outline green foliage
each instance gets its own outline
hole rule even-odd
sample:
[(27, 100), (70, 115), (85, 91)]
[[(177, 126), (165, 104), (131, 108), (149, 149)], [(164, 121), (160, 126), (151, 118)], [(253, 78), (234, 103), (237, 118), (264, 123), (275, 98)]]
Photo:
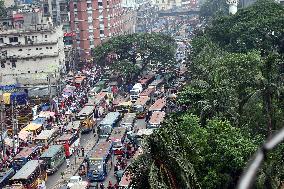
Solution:
[(7, 9), (5, 8), (4, 1), (2, 0), (0, 0), (0, 17), (4, 17), (7, 16)]
[(114, 37), (105, 43), (93, 49), (92, 53), (95, 63), (102, 66), (111, 65), (113, 71), (117, 71), (116, 63), (121, 62), (132, 62), (133, 65), (137, 64), (137, 60), (141, 59), (142, 63), (141, 67), (140, 72), (146, 69), (150, 66), (149, 61), (153, 65), (157, 67), (161, 67), (169, 68), (175, 64), (175, 58), (176, 44), (173, 38), (169, 36), (161, 34), (151, 33), (152, 34), (145, 33), (141, 34), (136, 33), (134, 34)]
[(200, 16), (207, 19), (210, 18), (211, 18), (219, 14), (226, 14), (228, 11), (228, 5), (226, 4), (226, 0), (206, 0), (204, 4), (201, 6), (200, 11)]
[(258, 50), (265, 54), (273, 49), (278, 46), (280, 42), (284, 37), (283, 33), (284, 31), (284, 7), (272, 0), (259, 0), (251, 6), (245, 9), (240, 9), (236, 15), (232, 16), (221, 16), (215, 19), (212, 23), (211, 27), (207, 29), (207, 34), (217, 43), (223, 48), (230, 51), (235, 52), (246, 52), (252, 50)]
[[(199, 118), (190, 114), (186, 113), (184, 114), (169, 118), (160, 130), (147, 139), (147, 148), (144, 148), (146, 154), (149, 158), (147, 162), (147, 171), (144, 171), (143, 174), (134, 174), (137, 170), (131, 165), (130, 169), (134, 176), (133, 183), (137, 183), (137, 180), (141, 180), (152, 188), (230, 188), (236, 184), (236, 180), (240, 176), (241, 171), (249, 157), (256, 149), (255, 141), (251, 139), (248, 135), (242, 133), (240, 129), (232, 127), (229, 122), (216, 119), (211, 120), (205, 127), (200, 127)], [(141, 157), (135, 164), (143, 165)], [(147, 181), (145, 175), (147, 175)]]

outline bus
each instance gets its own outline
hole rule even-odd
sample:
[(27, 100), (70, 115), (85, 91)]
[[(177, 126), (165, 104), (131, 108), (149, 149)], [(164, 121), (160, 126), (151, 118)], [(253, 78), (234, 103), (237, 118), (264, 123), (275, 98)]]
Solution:
[(112, 141), (113, 145), (113, 150), (115, 155), (121, 155), (125, 152), (123, 150), (124, 144), (123, 146), (126, 135), (126, 128), (122, 127), (115, 127), (112, 131), (112, 132), (109, 138)]
[(76, 120), (74, 121), (68, 122), (68, 124), (66, 128), (66, 133), (72, 134), (73, 133), (81, 133), (81, 122), (80, 120)]
[(33, 147), (25, 147), (14, 157), (13, 166), (14, 169), (17, 170), (21, 169), (28, 161), (38, 158), (42, 153), (43, 149), (41, 146), (37, 146)]
[(156, 91), (160, 89), (163, 85), (164, 81), (163, 79), (158, 79), (154, 80), (151, 84), (149, 84), (148, 88), (154, 88), (155, 90)]
[(159, 128), (165, 117), (165, 112), (161, 111), (162, 112), (158, 111), (154, 111), (156, 112), (152, 112), (154, 113), (152, 114), (148, 123), (148, 127), (146, 128)]
[(135, 102), (133, 106), (135, 113), (136, 111), (137, 117), (137, 118), (142, 119), (146, 116), (147, 110), (147, 106), (150, 100), (150, 98), (146, 96), (140, 96), (136, 102)]
[(106, 116), (100, 123), (99, 127), (98, 128), (99, 137), (108, 137), (111, 133), (113, 127), (115, 127), (118, 122), (120, 118), (120, 113), (118, 112), (109, 112)]
[(132, 102), (130, 101), (125, 101), (127, 102), (122, 102), (116, 106), (116, 111), (120, 112), (121, 113), (129, 113), (132, 109)]
[(80, 146), (80, 137), (79, 133), (64, 133), (64, 134), (57, 139), (56, 139), (54, 143), (58, 145), (63, 145), (64, 147), (66, 158), (70, 157), (75, 151), (76, 148)]
[(159, 111), (163, 111), (166, 107), (166, 100), (165, 98), (161, 98), (159, 99), (149, 108), (149, 112)]
[(95, 123), (94, 118), (94, 114), (95, 106), (89, 105), (91, 106), (87, 105), (89, 106), (84, 106), (82, 110), (76, 115), (76, 118), (79, 120), (81, 120), (81, 129), (82, 133), (88, 133), (92, 130), (93, 130), (94, 125)]
[(37, 189), (41, 181), (46, 181), (47, 177), (46, 171), (46, 167), (43, 161), (41, 160), (30, 160), (10, 179), (10, 183), (13, 185), (14, 184), (21, 184), (27, 189)]
[(44, 130), (38, 135), (34, 138), (34, 143), (37, 145), (42, 146), (46, 148), (48, 148), (49, 144), (51, 144), (56, 137), (57, 137), (59, 133), (58, 129), (52, 129), (50, 130)]
[(99, 140), (97, 144), (94, 148), (94, 149), (90, 151), (87, 155), (87, 161), (89, 165), (88, 167), (87, 176), (88, 180), (93, 181), (101, 181), (105, 180), (106, 177), (111, 169), (111, 164), (112, 158), (111, 160), (112, 150), (112, 143), (111, 141)]
[(153, 93), (154, 95), (155, 89), (153, 88), (148, 88), (146, 89), (140, 93), (139, 97), (140, 95), (140, 97), (143, 96), (149, 97), (151, 100), (153, 97)]
[(13, 174), (14, 176), (15, 170), (12, 168), (2, 168), (0, 171), (0, 188), (2, 188), (8, 184), (9, 184), (9, 179), (12, 178)]
[(137, 82), (140, 83), (142, 85), (143, 89), (147, 88), (148, 85), (155, 79), (154, 75), (144, 75), (146, 76), (142, 76), (144, 77), (142, 78)]
[(120, 126), (125, 128), (128, 130), (126, 131), (131, 131), (134, 125), (134, 123), (136, 119), (136, 113), (126, 113), (122, 119), (121, 123), (120, 121)]
[(46, 174), (52, 174), (58, 170), (59, 168), (64, 162), (66, 158), (65, 155), (65, 151), (63, 145), (51, 145), (40, 157), (41, 160), (45, 161), (47, 168), (46, 172), (48, 173)]
[(44, 125), (40, 124), (31, 123), (29, 124), (25, 127), (22, 129), (22, 130), (30, 132), (34, 135), (32, 136), (35, 136), (39, 134), (41, 134), (39, 133), (43, 130), (43, 126)]

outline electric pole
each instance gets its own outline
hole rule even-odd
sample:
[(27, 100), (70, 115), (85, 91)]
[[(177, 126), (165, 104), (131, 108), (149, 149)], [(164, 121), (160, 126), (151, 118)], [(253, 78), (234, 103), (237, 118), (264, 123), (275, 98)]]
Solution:
[(5, 145), (4, 136), (4, 132), (6, 132), (5, 125), (5, 117), (4, 112), (5, 114), (5, 107), (3, 99), (1, 102), (0, 108), (0, 112), (1, 128), (1, 140), (3, 155), (3, 160), (5, 157), (6, 152)]

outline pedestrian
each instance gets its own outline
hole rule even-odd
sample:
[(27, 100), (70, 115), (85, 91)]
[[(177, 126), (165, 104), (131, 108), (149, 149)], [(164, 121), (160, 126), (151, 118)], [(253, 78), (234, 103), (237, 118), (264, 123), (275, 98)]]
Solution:
[(112, 184), (110, 180), (108, 186), (108, 189), (111, 189), (112, 188)]
[(81, 148), (82, 156), (83, 158), (84, 156), (84, 147)]
[(67, 157), (66, 162), (67, 167), (68, 169), (70, 165), (70, 161)]
[(100, 183), (100, 189), (104, 189), (104, 184), (102, 183)]

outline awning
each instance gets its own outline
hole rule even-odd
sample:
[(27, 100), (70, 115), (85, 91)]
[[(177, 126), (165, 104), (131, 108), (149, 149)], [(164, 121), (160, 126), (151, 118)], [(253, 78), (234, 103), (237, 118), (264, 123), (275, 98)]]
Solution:
[(12, 93), (4, 93), (3, 96), (3, 100), (5, 104), (10, 104), (11, 94)]

